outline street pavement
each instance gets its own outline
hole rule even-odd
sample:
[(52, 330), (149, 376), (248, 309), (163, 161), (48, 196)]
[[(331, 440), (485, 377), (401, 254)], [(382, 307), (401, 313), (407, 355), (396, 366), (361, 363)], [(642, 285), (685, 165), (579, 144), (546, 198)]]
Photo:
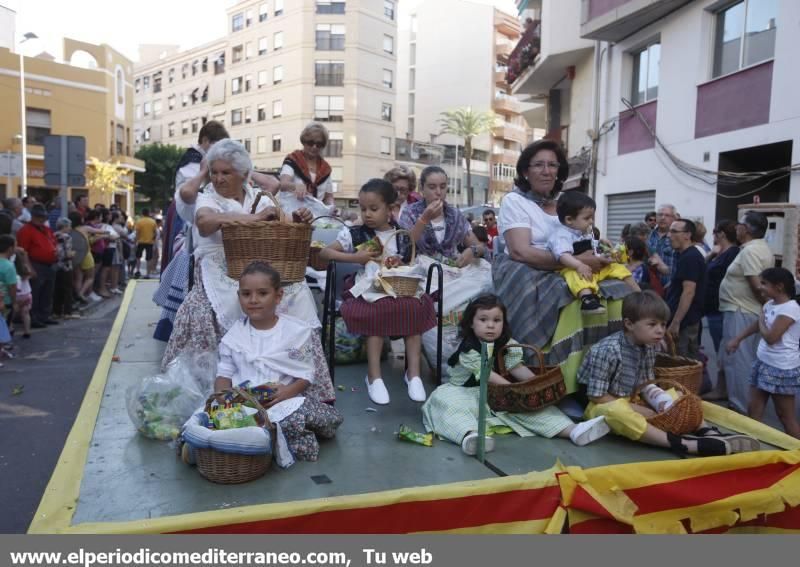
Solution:
[(117, 296), (95, 306), (80, 320), (63, 321), (60, 325), (33, 331), (30, 340), (22, 339), (20, 330), (15, 341), (15, 358), (3, 360), (4, 365), (0, 370), (0, 483), (0, 501), (4, 502), (4, 513), (0, 515), (0, 533), (25, 533), (36, 510), (71, 428), (108, 336), (121, 301)]

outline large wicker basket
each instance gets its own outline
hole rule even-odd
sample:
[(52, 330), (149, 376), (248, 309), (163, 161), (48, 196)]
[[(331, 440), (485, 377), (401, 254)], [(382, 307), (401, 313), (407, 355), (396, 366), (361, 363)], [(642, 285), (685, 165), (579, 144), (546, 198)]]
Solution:
[(703, 377), (703, 364), (699, 361), (677, 355), (676, 346), (674, 341), (671, 335), (667, 332), (666, 337), (667, 344), (672, 354), (662, 353), (657, 353), (654, 371), (655, 379), (662, 379), (671, 380), (682, 384), (691, 394), (699, 394), (702, 385)]
[[(317, 271), (325, 272), (327, 269), (329, 261), (320, 259), (320, 253), (323, 248), (311, 245), (310, 247), (309, 254), (308, 266)], [(324, 215), (314, 219), (312, 223), (313, 228), (313, 223), (320, 219), (327, 218), (340, 222), (344, 226), (346, 226), (342, 220), (337, 217), (328, 215)]]
[[(263, 476), (270, 467), (272, 460), (272, 453), (261, 455), (243, 455), (223, 452), (212, 449), (194, 449), (196, 465), (200, 474), (209, 481), (220, 484), (236, 484), (248, 482)], [(234, 389), (236, 396), (233, 400), (238, 403), (249, 402), (258, 410), (258, 414), (263, 422), (262, 427), (269, 429), (271, 441), (274, 447), (275, 432), (266, 411), (253, 396), (244, 390)], [(208, 397), (206, 404), (206, 413), (210, 410), (211, 403), (226, 392), (217, 392)]]
[(254, 260), (264, 261), (280, 272), (282, 283), (293, 283), (305, 280), (305, 269), (308, 262), (310, 244), (313, 228), (309, 223), (288, 222), (276, 199), (269, 193), (261, 191), (253, 204), (251, 214), (255, 214), (257, 206), (262, 196), (266, 195), (271, 199), (279, 212), (279, 221), (232, 221), (222, 224), (222, 235), (227, 265), (228, 276), (233, 279), (238, 279), (246, 266)]
[(495, 411), (504, 411), (516, 413), (532, 412), (559, 402), (566, 394), (566, 387), (561, 370), (559, 366), (546, 367), (543, 354), (536, 346), (525, 344), (507, 344), (496, 352), (499, 370), (505, 379), (514, 380), (510, 372), (506, 369), (503, 352), (510, 347), (533, 350), (537, 354), (539, 365), (535, 366), (527, 366), (537, 377), (524, 382), (516, 382), (509, 384), (488, 384), (488, 406)]
[(674, 380), (656, 379), (641, 384), (636, 387), (631, 397), (631, 402), (645, 404), (640, 399), (639, 394), (643, 388), (651, 384), (675, 388), (682, 395), (665, 411), (647, 419), (648, 423), (657, 429), (678, 435), (682, 435), (694, 432), (699, 428), (703, 421), (702, 401), (682, 384)]
[[(398, 297), (414, 297), (418, 290), (420, 282), (419, 278), (415, 277), (399, 276), (386, 276), (382, 275), (381, 278), (390, 285)], [(390, 236), (384, 249), (381, 264), (387, 258), (389, 248), (388, 244), (392, 238), (401, 233), (408, 235), (411, 242), (412, 252), (409, 265), (414, 265), (416, 258), (416, 245), (408, 230), (399, 229), (393, 232)]]

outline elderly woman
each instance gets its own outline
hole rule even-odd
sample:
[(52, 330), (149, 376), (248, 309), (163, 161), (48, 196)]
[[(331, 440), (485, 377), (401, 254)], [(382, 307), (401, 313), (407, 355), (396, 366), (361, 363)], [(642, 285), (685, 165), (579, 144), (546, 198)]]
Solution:
[[(162, 360), (163, 368), (183, 352), (211, 351), (216, 352), (222, 336), (243, 316), (237, 296), (238, 282), (228, 277), (221, 230), (224, 223), (231, 221), (261, 221), (274, 219), (277, 212), (267, 199), (261, 199), (254, 214), (250, 212), (258, 193), (249, 183), (252, 163), (243, 145), (230, 139), (218, 141), (209, 151), (206, 158), (211, 181), (196, 198), (194, 220), (198, 238), (195, 256), (194, 286), (178, 310), (174, 327)], [(316, 330), (320, 328), (315, 302), (305, 281), (284, 286), (284, 296), (278, 308), (278, 313), (286, 313), (305, 321)], [(324, 401), (335, 398), (318, 333), (312, 334), (316, 362), (314, 386), (316, 397)], [(310, 222), (312, 218), (309, 210), (302, 208), (294, 212), (295, 222)]]
[(403, 165), (399, 165), (391, 169), (385, 174), (384, 179), (392, 184), (398, 195), (398, 200), (396, 205), (399, 209), (395, 218), (400, 218), (407, 205), (409, 205), (419, 201), (421, 197), (416, 191), (416, 176), (413, 170)]
[(303, 207), (311, 209), (315, 216), (330, 214), (334, 208), (334, 189), (331, 177), (332, 168), (321, 155), (329, 140), (328, 131), (322, 123), (312, 122), (305, 126), (300, 135), (302, 149), (293, 151), (284, 160), (280, 173), (280, 203), (286, 212), (292, 212)]
[[(541, 348), (555, 342), (554, 336), (561, 314), (561, 309), (575, 301), (558, 271), (562, 268), (547, 248), (548, 235), (560, 225), (556, 212), (556, 200), (569, 169), (565, 153), (557, 142), (541, 139), (525, 148), (517, 162), (517, 178), (512, 192), (505, 196), (501, 204), (499, 219), (499, 231), (506, 244), (507, 253), (498, 255), (493, 264), (493, 276), (496, 292), (507, 306), (513, 335), (519, 342), (532, 344)], [(584, 329), (580, 314), (576, 311), (560, 327), (565, 335), (547, 355), (551, 364), (561, 364), (573, 353), (580, 353), (587, 339), (592, 343), (614, 330), (607, 325), (593, 325)], [(631, 290), (622, 281), (610, 279), (600, 283), (600, 294), (609, 299), (621, 299)], [(588, 251), (576, 256), (597, 273), (610, 261)], [(598, 315), (592, 317), (604, 318), (615, 312), (609, 308), (607, 315)], [(622, 321), (615, 321), (615, 327), (619, 327)], [(573, 371), (577, 372), (577, 362)]]

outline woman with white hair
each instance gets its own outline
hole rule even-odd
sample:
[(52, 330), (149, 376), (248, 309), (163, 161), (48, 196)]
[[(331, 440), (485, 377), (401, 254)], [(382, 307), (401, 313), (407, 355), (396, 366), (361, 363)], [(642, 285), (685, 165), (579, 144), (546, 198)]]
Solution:
[[(254, 214), (250, 213), (258, 193), (249, 183), (253, 163), (243, 145), (231, 139), (218, 141), (209, 151), (206, 156), (211, 181), (197, 197), (194, 221), (199, 237), (194, 253), (196, 258), (194, 285), (177, 311), (174, 327), (162, 360), (162, 367), (166, 367), (171, 361), (184, 352), (216, 352), (222, 337), (243, 315), (238, 300), (238, 282), (228, 277), (221, 229), (223, 224), (230, 221), (261, 221), (275, 219), (277, 212), (268, 199), (260, 199)], [(289, 314), (308, 323), (315, 330), (320, 328), (316, 305), (307, 283), (303, 281), (284, 286), (284, 295), (277, 312)], [(318, 333), (313, 332), (313, 346), (317, 363), (314, 385), (318, 399), (325, 401), (334, 399), (334, 393)], [(294, 222), (309, 222), (313, 219), (309, 210), (301, 208), (293, 212)]]
[(305, 126), (300, 135), (302, 149), (291, 152), (284, 160), (280, 173), (280, 201), (283, 208), (289, 212), (305, 206), (318, 216), (328, 214), (334, 209), (334, 189), (331, 177), (332, 168), (321, 155), (329, 141), (328, 131), (324, 125), (318, 122), (312, 122)]

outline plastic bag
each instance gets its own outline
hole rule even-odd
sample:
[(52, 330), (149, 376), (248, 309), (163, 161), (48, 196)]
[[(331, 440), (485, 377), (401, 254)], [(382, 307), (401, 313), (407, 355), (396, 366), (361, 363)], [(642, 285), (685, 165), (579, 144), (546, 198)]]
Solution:
[(309, 194), (306, 195), (303, 200), (299, 200), (293, 191), (280, 191), (276, 196), (281, 208), (286, 215), (290, 215), (295, 211), (301, 208), (305, 208), (311, 211), (313, 217), (327, 216), (333, 214), (336, 205), (325, 205), (323, 202)]
[[(449, 375), (449, 366), (447, 361), (457, 349), (461, 341), (459, 334), (459, 327), (451, 325), (444, 325), (442, 329), (442, 358), (441, 375), (444, 383)], [(422, 340), (423, 352), (430, 368), (435, 370), (436, 364), (437, 340), (437, 328), (435, 327), (422, 334)]]
[(170, 363), (165, 373), (146, 377), (126, 390), (126, 405), (129, 416), (139, 432), (146, 437), (159, 440), (171, 440), (177, 437), (181, 427), (205, 401), (212, 390), (216, 374), (217, 358), (215, 353), (204, 352), (200, 353), (183, 353)]
[(360, 335), (349, 332), (343, 318), (340, 317), (335, 320), (335, 360), (336, 364), (352, 364), (366, 361), (366, 346), (364, 338)]

